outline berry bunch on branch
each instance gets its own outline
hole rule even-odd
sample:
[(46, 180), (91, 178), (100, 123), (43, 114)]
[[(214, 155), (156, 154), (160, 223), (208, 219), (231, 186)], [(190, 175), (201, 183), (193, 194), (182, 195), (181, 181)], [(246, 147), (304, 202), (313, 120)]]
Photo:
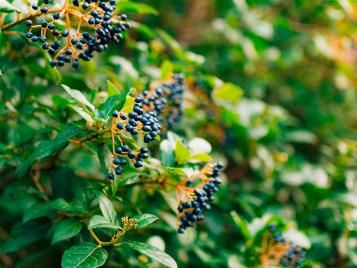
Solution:
[(208, 163), (200, 170), (189, 177), (182, 179), (186, 186), (178, 185), (176, 189), (177, 199), (179, 200), (178, 213), (178, 232), (183, 234), (187, 227), (192, 227), (196, 221), (200, 221), (204, 219), (203, 211), (207, 210), (211, 207), (209, 205), (214, 199), (213, 194), (219, 190), (219, 186), (223, 181), (219, 178), (220, 172), (223, 167), (221, 163)]
[(61, 6), (55, 5), (51, 5), (48, 0), (44, 0), (40, 5), (33, 4), (31, 13), (12, 23), (3, 26), (1, 30), (5, 30), (24, 21), (29, 28), (25, 36), (32, 42), (39, 45), (51, 55), (52, 59), (50, 63), (52, 67), (61, 67), (68, 63), (75, 69), (79, 69), (79, 60), (88, 61), (94, 57), (95, 53), (99, 53), (105, 51), (111, 43), (119, 43), (123, 38), (123, 33), (131, 27), (125, 14), (115, 15), (116, 4), (116, 0), (65, 0)]
[(262, 247), (263, 252), (260, 257), (261, 262), (264, 267), (270, 267), (273, 265), (281, 265), (286, 267), (295, 268), (299, 266), (305, 258), (305, 251), (300, 247), (285, 240), (281, 232), (277, 231), (277, 225), (273, 224), (270, 224), (267, 231), (263, 234)]
[(113, 119), (111, 125), (111, 134), (113, 159), (112, 168), (114, 172), (110, 172), (107, 177), (111, 180), (115, 179), (114, 173), (119, 176), (124, 172), (123, 168), (129, 161), (132, 162), (135, 168), (139, 168), (143, 167), (143, 160), (149, 158), (149, 151), (146, 147), (136, 148), (135, 144), (126, 144), (125, 141), (128, 137), (128, 135), (140, 142), (147, 144), (152, 142), (160, 137), (166, 129), (173, 127), (174, 123), (178, 123), (183, 115), (182, 104), (184, 90), (184, 78), (182, 74), (174, 74), (171, 80), (164, 82), (153, 88), (145, 91), (134, 99), (133, 105), (127, 107), (128, 111), (114, 111), (112, 115)]
[[(184, 78), (182, 74), (173, 74), (172, 79), (155, 84), (135, 97), (127, 95), (125, 101), (118, 109), (113, 111), (109, 125), (104, 127), (97, 133), (81, 139), (82, 141), (90, 141), (92, 138), (102, 140), (110, 139), (110, 144), (106, 143), (111, 149), (111, 162), (106, 165), (107, 179), (116, 185), (126, 178), (127, 172), (133, 172), (133, 168), (138, 169), (137, 175), (140, 179), (140, 184), (146, 188), (156, 185), (165, 192), (176, 193), (176, 201), (178, 206), (177, 225), (179, 233), (184, 233), (185, 229), (204, 219), (204, 211), (210, 209), (210, 205), (214, 198), (214, 193), (218, 191), (222, 181), (219, 177), (223, 164), (211, 162), (210, 156), (206, 154), (191, 155), (189, 149), (184, 145), (179, 137), (175, 134), (171, 145), (175, 151), (171, 152), (173, 158), (177, 159), (168, 166), (156, 159), (150, 158), (148, 144), (160, 140), (160, 136), (168, 136), (167, 131), (178, 124), (183, 115), (183, 101), (185, 89)], [(151, 176), (144, 176), (152, 173), (152, 162), (156, 162), (155, 175)], [(180, 156), (184, 150), (185, 160)], [(193, 171), (186, 173), (185, 168)]]

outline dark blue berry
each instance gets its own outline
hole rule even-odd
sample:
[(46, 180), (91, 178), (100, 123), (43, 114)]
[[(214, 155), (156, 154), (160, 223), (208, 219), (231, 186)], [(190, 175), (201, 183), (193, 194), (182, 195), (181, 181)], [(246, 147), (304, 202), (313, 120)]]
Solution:
[(108, 172), (107, 177), (109, 180), (114, 180), (115, 177), (113, 173), (109, 173)]
[(122, 128), (123, 130), (123, 123), (120, 122), (116, 124), (116, 127), (121, 130)]
[(61, 34), (63, 37), (67, 37), (69, 35), (69, 31), (67, 30), (63, 30), (61, 33)]
[(48, 11), (48, 7), (43, 7), (40, 9), (41, 13), (47, 13)]
[(115, 170), (116, 175), (121, 175), (123, 172), (123, 168), (119, 167), (116, 167)]

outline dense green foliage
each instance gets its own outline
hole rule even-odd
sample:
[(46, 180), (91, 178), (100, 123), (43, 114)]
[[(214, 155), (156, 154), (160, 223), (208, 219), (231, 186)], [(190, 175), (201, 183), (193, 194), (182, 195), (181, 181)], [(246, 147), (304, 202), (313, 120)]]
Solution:
[[(79, 70), (73, 70), (72, 64), (51, 68), (53, 57), (25, 35), (30, 30), (22, 18), (34, 11), (28, 1), (0, 0), (0, 267), (157, 267), (295, 267), (296, 259), (307, 253), (300, 267), (357, 267), (357, 100), (356, 59), (357, 8), (355, 0), (193, 0), (119, 0), (114, 13), (128, 15), (119, 19), (131, 23), (116, 45), (110, 36), (108, 49), (79, 61)], [(127, 121), (120, 117), (138, 109), (143, 100), (144, 113), (151, 117), (152, 105), (144, 105), (156, 88), (164, 88), (163, 97), (167, 102), (157, 118), (162, 126), (160, 135), (144, 136), (156, 130), (144, 131), (138, 122), (128, 131), (123, 128)], [(190, 228), (181, 228), (182, 216), (195, 212), (184, 202), (199, 200), (201, 189), (214, 194), (210, 209), (203, 212), (204, 219)], [(70, 21), (55, 21), (60, 29), (81, 29), (71, 16)], [(283, 255), (296, 248), (296, 256), (288, 260)], [(119, 168), (121, 161), (133, 162)], [(126, 143), (132, 156), (121, 146)], [(222, 162), (223, 170), (219, 177), (219, 166)]]

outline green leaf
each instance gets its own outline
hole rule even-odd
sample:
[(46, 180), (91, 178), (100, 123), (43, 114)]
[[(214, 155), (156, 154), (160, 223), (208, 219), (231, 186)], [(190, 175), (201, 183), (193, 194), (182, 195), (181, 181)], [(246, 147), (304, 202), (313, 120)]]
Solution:
[(20, 223), (14, 226), (11, 230), (10, 234), (2, 245), (0, 249), (0, 253), (8, 253), (15, 252), (21, 249), (38, 240), (44, 236), (48, 230), (50, 226), (49, 222), (38, 221), (31, 221), (24, 223)]
[(80, 91), (75, 89), (71, 89), (71, 88), (67, 86), (62, 84), (61, 86), (65, 89), (66, 92), (70, 95), (76, 100), (80, 103), (89, 108), (90, 108), (93, 113), (95, 112), (95, 108), (93, 104), (89, 102), (85, 96)]
[(81, 129), (75, 126), (69, 126), (59, 133), (56, 138), (52, 141), (44, 141), (40, 142), (40, 144), (28, 158), (24, 161), (22, 163), (18, 168), (16, 172), (18, 176), (24, 176), (33, 163), (37, 161), (41, 160), (51, 155), (55, 152), (65, 147), (68, 143), (69, 139), (77, 135), (81, 132)]
[(167, 140), (163, 140), (160, 145), (160, 156), (161, 162), (163, 166), (170, 166), (174, 165), (175, 161), (175, 156), (174, 152), (175, 144), (171, 143), (172, 142), (166, 139)]
[(83, 243), (85, 244), (77, 245), (73, 246), (64, 252), (62, 259), (61, 268), (92, 268), (99, 267), (104, 265), (108, 257), (107, 251), (103, 248), (93, 243)]
[(77, 220), (73, 219), (67, 219), (57, 223), (54, 227), (54, 232), (52, 240), (52, 244), (71, 238), (79, 234), (82, 228), (82, 223)]
[(110, 167), (110, 163), (112, 158), (112, 155), (106, 144), (102, 143), (103, 144), (99, 144), (97, 148), (97, 154), (101, 169), (104, 175), (107, 175), (108, 171)]
[(204, 162), (208, 162), (212, 160), (212, 157), (209, 155), (205, 153), (200, 153), (196, 154), (192, 156), (191, 156), (189, 160), (192, 161), (192, 160), (195, 161)]
[(161, 68), (161, 78), (162, 80), (169, 79), (174, 71), (174, 67), (171, 61), (167, 60), (166, 60), (162, 63)]
[(111, 223), (108, 219), (100, 215), (94, 215), (90, 220), (88, 225), (88, 229), (102, 228), (117, 229), (121, 229), (121, 227), (119, 225)]
[(119, 94), (108, 97), (106, 101), (98, 107), (99, 111), (99, 117), (105, 120), (108, 120), (114, 111), (116, 110), (120, 111), (123, 107), (126, 101), (127, 96), (130, 92), (130, 90), (125, 90)]
[(176, 162), (179, 164), (183, 164), (187, 162), (190, 158), (190, 152), (188, 148), (183, 144), (181, 140), (178, 139), (176, 142), (175, 152)]
[(135, 217), (137, 220), (137, 224), (138, 228), (142, 228), (154, 222), (159, 219), (157, 216), (150, 214), (144, 214)]
[(116, 218), (117, 214), (114, 208), (112, 203), (106, 196), (102, 195), (100, 198), (99, 202), (100, 208), (104, 217), (112, 223), (115, 224), (116, 222)]
[(147, 14), (158, 15), (158, 11), (152, 7), (146, 4), (142, 3), (137, 3), (126, 1), (120, 1), (118, 4), (118, 9), (122, 11), (120, 12), (128, 12), (140, 14)]
[(164, 167), (165, 171), (170, 174), (170, 175), (174, 177), (178, 177), (180, 178), (184, 176), (187, 176), (187, 174), (186, 174), (184, 169), (180, 168), (166, 167)]
[(126, 98), (124, 105), (121, 110), (122, 112), (129, 113), (131, 110), (132, 112), (132, 110), (135, 100), (136, 99), (128, 95)]
[(86, 120), (87, 123), (91, 126), (92, 126), (94, 122), (92, 114), (91, 114), (81, 107), (80, 107), (73, 105), (69, 105), (69, 107), (76, 111), (82, 118)]
[(108, 95), (109, 97), (112, 96), (120, 94), (120, 90), (110, 81), (108, 79), (107, 83), (108, 91)]
[(252, 235), (250, 233), (248, 226), (248, 224), (245, 219), (240, 217), (235, 211), (231, 211), (231, 215), (233, 219), (233, 220), (243, 236), (244, 236), (246, 240), (250, 240), (252, 239)]
[(15, 6), (9, 3), (8, 1), (4, 0), (0, 0), (0, 14), (1, 12), (5, 13), (18, 12), (20, 13), (21, 11)]
[(217, 99), (226, 101), (230, 102), (234, 104), (238, 102), (242, 96), (244, 94), (243, 93), (242, 89), (238, 86), (234, 84), (230, 83), (224, 83), (224, 84), (213, 92), (213, 97)]
[(58, 199), (50, 201), (43, 203), (39, 203), (34, 205), (27, 210), (26, 211), (24, 215), (23, 220), (25, 222), (34, 219), (47, 216), (48, 217), (50, 217), (52, 213), (58, 210), (66, 211), (69, 209), (70, 205), (63, 199)]
[(177, 268), (177, 265), (174, 259), (166, 253), (155, 247), (148, 244), (135, 241), (130, 241), (122, 243), (126, 245), (127, 245), (133, 249), (147, 256), (156, 260), (166, 266), (172, 268)]

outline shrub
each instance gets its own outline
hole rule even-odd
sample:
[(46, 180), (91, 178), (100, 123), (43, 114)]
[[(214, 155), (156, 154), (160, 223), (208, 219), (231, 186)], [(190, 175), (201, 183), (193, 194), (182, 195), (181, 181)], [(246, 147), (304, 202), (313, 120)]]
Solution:
[(30, 4), (26, 1), (0, 1), (0, 205), (3, 215), (0, 221), (0, 259), (4, 267), (153, 267), (352, 267), (357, 264), (355, 248), (356, 174), (355, 170), (356, 148), (354, 124), (355, 110), (355, 66), (347, 55), (352, 54), (355, 30), (350, 22), (356, 9), (349, 1), (325, 2), (299, 1), (291, 5), (283, 1), (163, 1), (65, 0), (60, 3), (51, 0)]

